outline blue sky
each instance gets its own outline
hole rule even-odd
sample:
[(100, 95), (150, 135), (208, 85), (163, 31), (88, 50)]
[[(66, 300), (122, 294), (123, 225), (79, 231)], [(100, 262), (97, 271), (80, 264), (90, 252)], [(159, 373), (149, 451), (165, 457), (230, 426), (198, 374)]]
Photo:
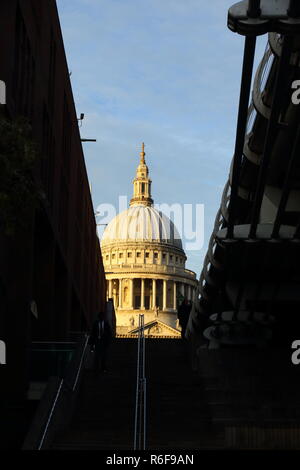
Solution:
[[(115, 0), (57, 0), (74, 97), (78, 114), (86, 113), (81, 130), (81, 137), (97, 139), (97, 143), (84, 143), (84, 151), (95, 209), (100, 203), (111, 203), (117, 207), (119, 195), (132, 196), (132, 182), (139, 159), (141, 142), (145, 142), (146, 159), (152, 180), (152, 195), (156, 203), (205, 204), (205, 243), (201, 250), (187, 251), (187, 267), (200, 274), (215, 216), (220, 204), (221, 193), (227, 178), (234, 145), (243, 51), (243, 38), (229, 31), (226, 25), (228, 8), (234, 3), (226, 0)], [(263, 38), (258, 42), (257, 57), (261, 57), (267, 38)]]

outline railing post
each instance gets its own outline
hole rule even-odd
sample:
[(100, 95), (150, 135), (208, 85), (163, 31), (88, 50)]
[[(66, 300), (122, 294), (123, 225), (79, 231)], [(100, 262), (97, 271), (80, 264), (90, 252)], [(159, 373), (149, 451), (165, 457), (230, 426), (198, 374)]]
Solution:
[(140, 313), (139, 318), (138, 348), (137, 355), (137, 372), (136, 395), (135, 415), (134, 438), (134, 450), (145, 450), (146, 444), (146, 389), (145, 366), (145, 346), (144, 323), (144, 315)]

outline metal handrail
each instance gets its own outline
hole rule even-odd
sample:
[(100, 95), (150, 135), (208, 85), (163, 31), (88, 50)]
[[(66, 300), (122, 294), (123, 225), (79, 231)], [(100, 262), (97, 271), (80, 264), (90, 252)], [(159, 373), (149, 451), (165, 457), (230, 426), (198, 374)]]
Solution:
[(144, 315), (140, 313), (139, 318), (139, 331), (138, 340), (137, 363), (137, 373), (136, 396), (135, 415), (134, 438), (134, 450), (145, 450), (146, 446), (146, 388), (145, 365), (145, 345), (144, 322)]
[(48, 418), (46, 425), (44, 429), (42, 437), (38, 447), (38, 450), (41, 450), (44, 443), (45, 438), (51, 421), (52, 419), (53, 413), (57, 403), (59, 396), (61, 392), (63, 383), (64, 383), (64, 379), (61, 379), (59, 387), (57, 391), (56, 396), (54, 401), (50, 412)]
[(76, 388), (78, 381), (79, 376), (81, 371), (83, 362), (85, 355), (86, 347), (87, 349), (88, 339), (89, 339), (87, 335), (86, 338), (83, 350), (80, 361), (78, 369), (74, 383), (72, 390), (74, 392)]
[(41, 439), (38, 446), (38, 450), (41, 450), (45, 440), (49, 427), (60, 395), (63, 389), (63, 385), (66, 384), (69, 391), (71, 388), (72, 392), (74, 392), (77, 386), (79, 375), (82, 368), (82, 366), (88, 342), (88, 337), (86, 334), (85, 342), (81, 356), (78, 369), (77, 372), (74, 382), (73, 386), (71, 386), (63, 379), (61, 379), (55, 398), (48, 417)]

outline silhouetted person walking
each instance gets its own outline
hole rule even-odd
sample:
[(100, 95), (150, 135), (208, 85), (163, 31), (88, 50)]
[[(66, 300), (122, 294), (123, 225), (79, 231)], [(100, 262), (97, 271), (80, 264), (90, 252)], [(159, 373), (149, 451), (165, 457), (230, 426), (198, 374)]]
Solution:
[(184, 298), (183, 302), (181, 304), (178, 309), (178, 317), (179, 323), (181, 327), (181, 335), (182, 339), (185, 339), (185, 333), (189, 318), (192, 306), (191, 303), (188, 302), (187, 298)]
[(107, 352), (112, 340), (112, 333), (111, 326), (105, 318), (103, 311), (98, 314), (97, 320), (94, 322), (89, 340), (89, 344), (94, 352), (94, 371), (96, 372), (100, 371), (105, 372), (107, 371)]

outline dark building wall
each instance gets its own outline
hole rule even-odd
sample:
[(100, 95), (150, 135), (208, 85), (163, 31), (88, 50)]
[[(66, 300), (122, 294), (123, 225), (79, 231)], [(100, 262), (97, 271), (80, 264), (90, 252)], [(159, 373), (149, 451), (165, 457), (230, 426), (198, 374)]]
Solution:
[[(21, 399), (26, 391), (28, 365), (26, 352), (32, 340), (54, 340), (67, 339), (71, 330), (76, 331), (88, 328), (96, 311), (103, 307), (105, 299), (105, 277), (85, 164), (78, 126), (77, 118), (55, 0), (2, 0), (0, 20), (0, 79), (5, 81), (7, 89), (6, 105), (1, 107), (1, 113), (12, 119), (20, 115), (28, 117), (32, 125), (33, 137), (40, 149), (41, 157), (37, 162), (34, 177), (43, 189), (41, 206), (29, 215), (30, 225), (10, 238), (1, 236), (0, 243), (1, 316), (0, 325), (0, 338), (7, 342), (7, 365), (0, 372), (6, 374), (5, 385), (8, 396), (12, 394)], [(33, 299), (37, 303), (38, 319), (30, 312), (30, 303)]]

